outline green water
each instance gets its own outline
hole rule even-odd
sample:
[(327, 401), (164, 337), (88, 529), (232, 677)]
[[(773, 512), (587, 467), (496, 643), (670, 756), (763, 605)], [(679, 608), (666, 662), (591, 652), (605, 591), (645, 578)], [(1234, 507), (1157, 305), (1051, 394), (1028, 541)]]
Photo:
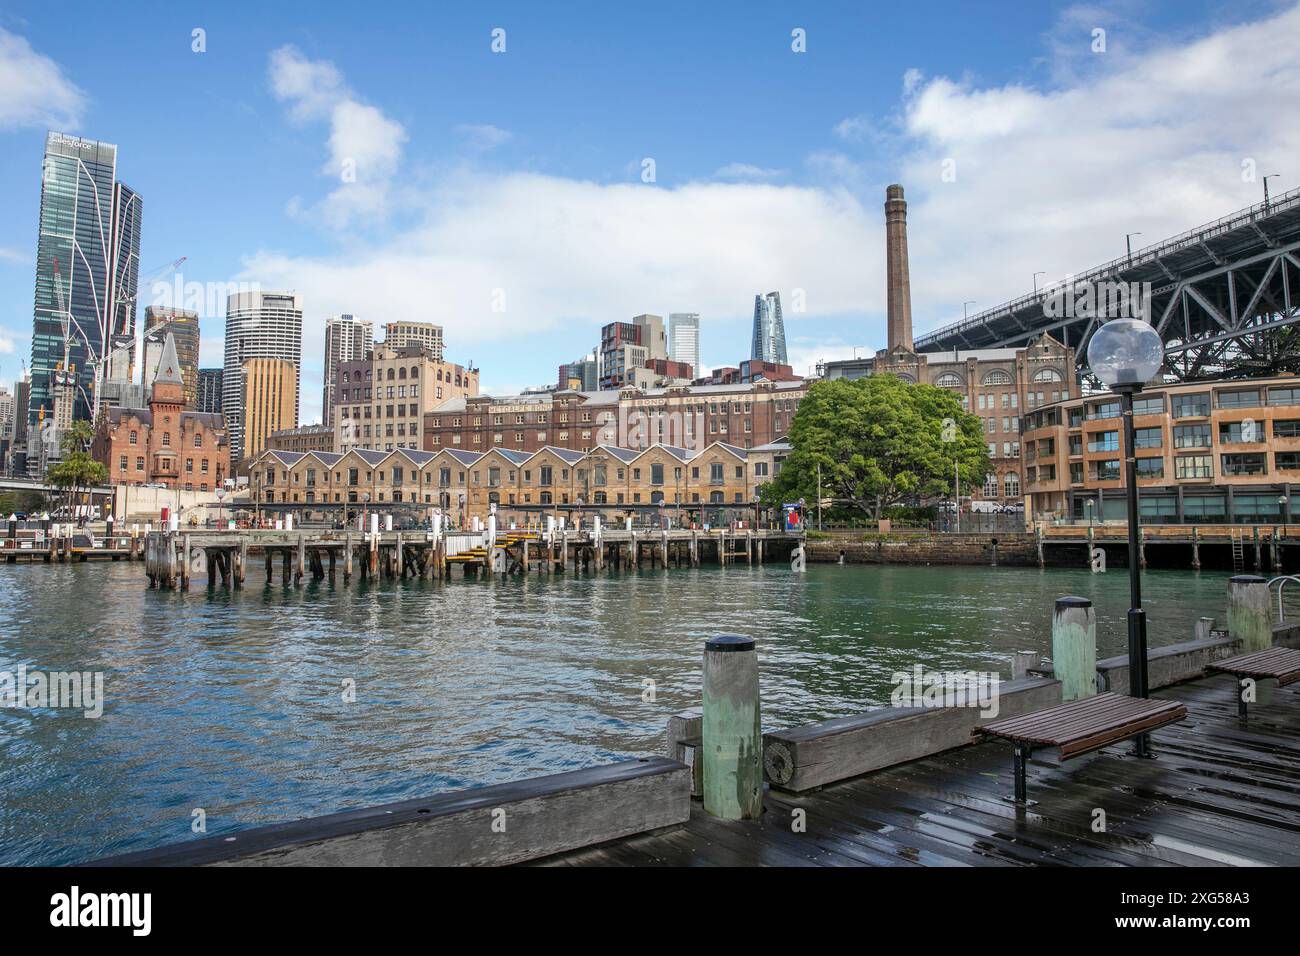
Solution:
[[(1127, 576), (1061, 569), (900, 567), (812, 565), (800, 576), (781, 564), (466, 581), (284, 586), (253, 583), (244, 590), (149, 591), (140, 564), (111, 564), (0, 566), (0, 669), (102, 670), (107, 698), (102, 717), (93, 721), (70, 711), (0, 710), (0, 864), (69, 862), (188, 839), (193, 808), (206, 810), (209, 834), (441, 791), (566, 770), (660, 749), (668, 716), (699, 703), (701, 646), (708, 636), (733, 633), (756, 637), (760, 656), (763, 722), (768, 727), (808, 722), (888, 702), (891, 673), (913, 667), (1008, 671), (1012, 651), (1048, 651), (1052, 603), (1058, 595), (1079, 594), (1096, 602), (1101, 656), (1123, 652)], [(1201, 614), (1225, 620), (1226, 572), (1149, 572), (1143, 577), (1153, 646), (1189, 639)], [(355, 681), (356, 702), (343, 700), (344, 681)]]

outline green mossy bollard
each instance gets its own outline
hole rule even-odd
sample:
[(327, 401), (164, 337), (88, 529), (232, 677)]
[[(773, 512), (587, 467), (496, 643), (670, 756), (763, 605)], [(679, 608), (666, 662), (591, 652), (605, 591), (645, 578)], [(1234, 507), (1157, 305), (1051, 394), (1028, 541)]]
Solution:
[(1273, 644), (1269, 602), (1269, 589), (1265, 578), (1255, 575), (1238, 575), (1229, 579), (1227, 621), (1228, 637), (1242, 641), (1241, 652), (1246, 653), (1269, 649)]
[(762, 814), (762, 746), (757, 659), (754, 639), (736, 636), (722, 636), (706, 640), (703, 666), (702, 737), (704, 808), (711, 815), (730, 820), (756, 819)]
[(1052, 627), (1052, 651), (1053, 675), (1062, 683), (1062, 701), (1069, 701), (1097, 694), (1097, 652), (1095, 612), (1091, 601), (1083, 597), (1066, 596), (1056, 599)]

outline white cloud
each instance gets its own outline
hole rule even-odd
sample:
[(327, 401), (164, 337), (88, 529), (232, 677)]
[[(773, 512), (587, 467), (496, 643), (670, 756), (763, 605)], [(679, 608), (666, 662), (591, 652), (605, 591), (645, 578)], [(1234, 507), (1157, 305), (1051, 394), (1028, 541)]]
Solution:
[(749, 164), (737, 162), (733, 162), (722, 167), (715, 171), (714, 178), (725, 180), (733, 180), (759, 182), (764, 182), (779, 178), (785, 175), (786, 171), (781, 169), (764, 168)]
[(22, 265), (28, 264), (32, 261), (30, 256), (16, 249), (5, 247), (0, 247), (0, 262), (17, 264)]
[(85, 94), (64, 75), (59, 65), (47, 56), (37, 53), (26, 39), (0, 28), (0, 114), (0, 129), (28, 127), (50, 127), (70, 130), (77, 128), (86, 105)]
[(13, 354), (16, 350), (14, 339), (6, 335), (0, 334), (0, 354)]
[(455, 131), (466, 143), (470, 148), (479, 151), (486, 151), (497, 147), (509, 141), (513, 134), (509, 131), (502, 129), (490, 124), (465, 124), (455, 127)]
[[(1126, 50), (1114, 44), (1070, 83), (986, 85), (908, 70), (888, 137), (867, 136), (873, 155), (857, 156), (851, 135), (806, 157), (803, 186), (748, 180), (665, 186), (598, 183), (537, 174), (458, 172), (436, 178), (437, 186), (402, 198), (421, 221), (380, 239), (349, 244), (345, 255), (295, 256), (264, 249), (246, 258), (245, 278), (303, 292), (309, 316), (305, 356), (319, 363), (321, 316), (346, 311), (442, 322), (451, 355), (481, 359), (485, 381), (525, 378), (543, 383), (569, 354), (519, 354), (519, 336), (577, 325), (595, 335), (600, 324), (646, 311), (698, 310), (709, 321), (746, 329), (755, 291), (804, 289), (808, 311), (785, 314), (792, 362), (802, 371), (817, 361), (880, 349), (884, 344), (883, 187), (901, 181), (908, 191), (913, 302), (917, 333), (960, 316), (963, 299), (985, 308), (1027, 291), (1038, 269), (1057, 279), (1122, 253), (1124, 233), (1140, 230), (1153, 242), (1263, 198), (1260, 184), (1242, 181), (1242, 160), (1255, 159), (1259, 174), (1292, 170), (1300, 148), (1300, 127), (1284, 121), (1300, 93), (1300, 8), (1261, 21), (1223, 28), (1202, 38)], [(315, 91), (347, 98), (337, 72), (299, 63), (286, 80), (308, 112), (325, 111)], [(729, 364), (743, 355), (748, 336), (728, 330), (708, 351)], [(944, 159), (955, 160), (956, 181), (942, 181)], [(495, 291), (504, 293), (505, 312), (492, 311)], [(1300, 185), (1295, 171), (1274, 190)], [(864, 314), (860, 335), (845, 323)], [(507, 369), (495, 374), (493, 350)]]
[[(328, 61), (309, 61), (293, 46), (285, 46), (271, 52), (269, 74), (273, 95), (288, 107), (291, 120), (299, 124), (328, 120), (330, 127), (328, 139), (329, 159), (321, 168), (322, 175), (336, 179), (339, 184), (321, 203), (309, 210), (335, 229), (344, 229), (356, 222), (381, 221), (389, 212), (391, 180), (398, 167), (407, 135), (404, 127), (377, 108), (361, 102), (349, 88), (337, 68)], [(295, 198), (290, 205), (291, 212), (301, 213), (305, 207)]]
[[(1125, 232), (1142, 231), (1144, 243), (1158, 241), (1262, 199), (1260, 182), (1243, 180), (1243, 160), (1254, 159), (1258, 173), (1291, 171), (1290, 182), (1274, 181), (1275, 190), (1300, 185), (1293, 158), (1300, 153), (1300, 127), (1284, 121), (1300, 94), (1300, 6), (1261, 21), (1226, 27), (1204, 37), (1130, 50), (1111, 42), (1086, 70), (1070, 70), (1084, 79), (1046, 89), (1023, 84), (983, 87), (945, 77), (912, 77), (904, 97), (904, 119), (911, 146), (898, 163), (908, 193), (912, 288), (919, 329), (959, 318), (962, 300), (977, 299), (976, 309), (989, 307), (1030, 290), (1032, 272), (1046, 269), (1049, 282), (1123, 254)], [(1077, 42), (1088, 50), (1091, 16), (1074, 12), (1065, 21), (1078, 25)], [(943, 182), (944, 161), (951, 159), (956, 181)]]
[[(445, 327), (450, 357), (482, 357), (491, 349), (510, 350), (519, 336), (578, 324), (596, 335), (600, 324), (646, 311), (692, 310), (714, 319), (747, 319), (757, 291), (805, 289), (810, 315), (854, 311), (882, 297), (875, 269), (845, 268), (844, 249), (869, 261), (883, 260), (882, 240), (874, 216), (844, 191), (750, 184), (694, 183), (674, 189), (640, 184), (600, 184), (532, 174), (485, 175), (461, 172), (430, 200), (425, 221), (376, 245), (329, 257), (293, 257), (266, 250), (246, 259), (243, 278), (260, 282), (263, 288), (293, 287), (303, 294), (309, 316), (361, 311), (384, 320), (408, 319), (440, 322)], [(304, 353), (310, 363), (321, 353), (323, 331), (319, 319), (306, 322)], [(550, 380), (552, 367), (571, 355), (539, 355), (533, 369), (539, 381)], [(746, 333), (731, 351), (733, 362), (749, 342)], [(803, 324), (809, 316), (790, 314), (787, 327)]]

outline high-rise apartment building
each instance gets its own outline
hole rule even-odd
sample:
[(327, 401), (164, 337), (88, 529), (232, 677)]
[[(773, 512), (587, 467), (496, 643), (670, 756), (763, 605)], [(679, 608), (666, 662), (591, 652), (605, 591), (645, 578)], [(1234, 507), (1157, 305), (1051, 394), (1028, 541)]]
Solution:
[(14, 404), (14, 397), (5, 386), (0, 386), (0, 438), (7, 439), (11, 438), (13, 430)]
[(183, 390), (185, 407), (192, 410), (196, 408), (198, 385), (198, 366), (200, 346), (200, 328), (198, 312), (150, 306), (145, 309), (143, 344), (143, 391), (148, 395), (161, 358), (166, 339), (169, 335), (173, 338), (184, 386)]
[(244, 365), (248, 360), (256, 358), (278, 359), (290, 363), (294, 367), (293, 409), (288, 421), (261, 433), (264, 437), (271, 430), (296, 426), (298, 418), (303, 315), (301, 297), (291, 292), (246, 291), (228, 296), (224, 349), (223, 408), (230, 435), (232, 461), (238, 463), (245, 455), (243, 411)]
[(601, 389), (615, 389), (627, 384), (638, 384), (637, 370), (645, 369), (651, 360), (668, 358), (667, 336), (662, 316), (644, 313), (634, 317), (631, 322), (612, 322), (602, 328), (600, 349), (599, 384)]
[(223, 412), (222, 396), (223, 376), (224, 370), (220, 368), (198, 369), (197, 379), (198, 383), (195, 404), (195, 411), (219, 413)]
[(102, 380), (130, 368), (133, 339), (142, 199), (136, 193), (116, 181), (117, 146), (52, 131), (47, 135), (42, 175), (31, 362), (31, 389), (25, 417), (30, 426), (39, 419), (55, 418), (57, 393), (66, 388), (74, 419), (91, 419), (97, 377)]
[(593, 391), (599, 388), (599, 365), (596, 352), (592, 352), (588, 355), (569, 363), (562, 364), (559, 368), (557, 384), (558, 389), (574, 389), (584, 391)]
[(244, 457), (251, 459), (264, 449), (271, 433), (297, 427), (299, 370), (297, 365), (284, 359), (258, 357), (247, 359), (240, 368), (240, 421), (243, 428)]
[(374, 342), (373, 324), (368, 321), (357, 320), (351, 313), (327, 318), (325, 328), (323, 378), (322, 421), (325, 426), (333, 426), (334, 404), (340, 363), (364, 360), (373, 348)]
[(788, 365), (788, 357), (779, 292), (771, 292), (766, 295), (756, 295), (754, 308), (752, 345), (750, 358), (781, 365)]
[(699, 343), (700, 316), (696, 313), (670, 313), (669, 320), (670, 358), (675, 362), (690, 365), (695, 375), (701, 374)]
[(421, 346), (431, 353), (435, 361), (443, 361), (444, 342), (442, 326), (433, 323), (404, 321), (398, 321), (385, 324), (385, 339), (383, 344), (391, 348), (399, 348), (411, 345)]

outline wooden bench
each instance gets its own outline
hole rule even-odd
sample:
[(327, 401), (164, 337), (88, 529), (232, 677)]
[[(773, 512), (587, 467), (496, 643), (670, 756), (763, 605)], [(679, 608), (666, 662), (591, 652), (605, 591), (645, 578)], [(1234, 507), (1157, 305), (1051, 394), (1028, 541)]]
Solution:
[(1278, 646), (1233, 657), (1207, 665), (1208, 670), (1230, 674), (1239, 679), (1238, 702), (1239, 715), (1243, 721), (1247, 718), (1246, 682), (1261, 679), (1276, 679), (1281, 687), (1300, 680), (1300, 650)]
[(1035, 749), (1053, 748), (1061, 762), (1186, 718), (1186, 707), (1181, 702), (1138, 698), (1112, 693), (1103, 693), (1025, 715), (998, 720), (975, 728), (973, 734), (1010, 740), (1014, 749), (1015, 802), (1026, 804), (1026, 764)]

